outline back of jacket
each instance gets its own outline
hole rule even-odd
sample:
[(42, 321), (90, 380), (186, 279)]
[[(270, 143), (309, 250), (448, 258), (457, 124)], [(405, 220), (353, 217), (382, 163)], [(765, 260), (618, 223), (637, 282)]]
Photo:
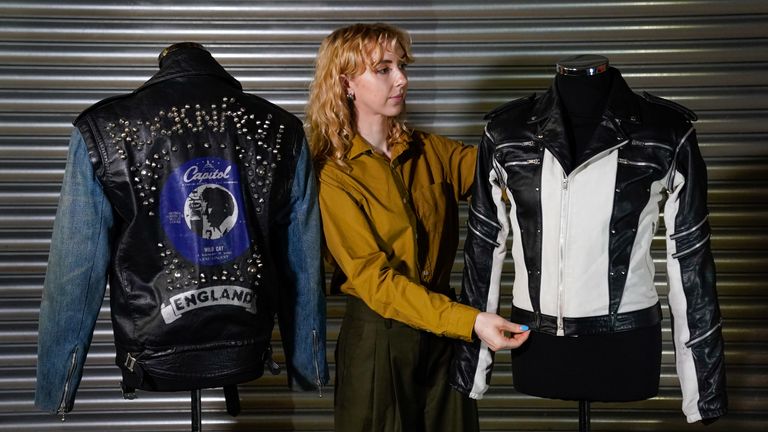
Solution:
[[(184, 47), (165, 56), (159, 73), (131, 94), (102, 101), (82, 113), (74, 123), (86, 145), (94, 174), (111, 206), (113, 223), (109, 232), (109, 285), (117, 364), (122, 370), (124, 386), (150, 390), (169, 391), (222, 386), (251, 380), (262, 375), (265, 362), (271, 362), (270, 337), (278, 313), (291, 378), (304, 388), (318, 386), (327, 380), (324, 350), (324, 317), (316, 192), (302, 126), (298, 118), (258, 97), (244, 93), (240, 85), (204, 49)], [(71, 408), (71, 403), (64, 403), (64, 413)]]

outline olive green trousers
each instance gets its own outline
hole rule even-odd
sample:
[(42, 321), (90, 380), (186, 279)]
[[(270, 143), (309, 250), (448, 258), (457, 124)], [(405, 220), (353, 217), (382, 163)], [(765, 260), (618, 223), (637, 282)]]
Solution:
[(449, 386), (447, 377), (452, 353), (452, 341), (408, 326), (397, 321), (383, 318), (371, 310), (360, 300), (350, 296), (336, 349), (335, 416), (335, 430), (341, 432), (474, 432), (479, 430), (476, 401), (462, 395)]

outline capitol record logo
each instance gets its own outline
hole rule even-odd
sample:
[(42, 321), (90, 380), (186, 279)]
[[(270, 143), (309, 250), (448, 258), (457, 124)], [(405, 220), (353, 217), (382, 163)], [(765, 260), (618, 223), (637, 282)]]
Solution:
[(228, 179), (233, 166), (227, 166), (225, 170), (221, 172), (208, 162), (206, 162), (205, 171), (201, 172), (198, 166), (194, 165), (188, 168), (183, 177), (184, 181), (188, 183), (196, 181)]
[(200, 265), (208, 266), (222, 264), (233, 260), (247, 250), (250, 241), (244, 218), (243, 203), (238, 167), (233, 163), (224, 159), (211, 157), (193, 159), (173, 171), (163, 187), (160, 198), (160, 211), (163, 229), (175, 249), (190, 262)]

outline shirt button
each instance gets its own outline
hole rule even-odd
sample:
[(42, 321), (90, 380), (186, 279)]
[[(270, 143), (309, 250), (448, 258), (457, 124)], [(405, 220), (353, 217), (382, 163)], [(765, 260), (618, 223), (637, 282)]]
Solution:
[(407, 198), (403, 198), (402, 201), (404, 204), (407, 204)]
[(426, 270), (425, 269), (422, 273), (422, 275), (426, 277), (429, 276), (430, 272)]

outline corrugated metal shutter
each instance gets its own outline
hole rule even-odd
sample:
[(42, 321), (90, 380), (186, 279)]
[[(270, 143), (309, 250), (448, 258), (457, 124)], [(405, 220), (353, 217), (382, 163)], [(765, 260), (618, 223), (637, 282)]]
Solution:
[[(155, 72), (157, 53), (169, 43), (185, 40), (201, 41), (247, 88), (301, 115), (319, 40), (337, 26), (357, 21), (388, 21), (412, 32), (417, 63), (411, 67), (410, 117), (414, 125), (474, 143), (482, 131), (482, 114), (498, 104), (548, 87), (556, 60), (572, 54), (591, 53), (607, 55), (633, 86), (680, 102), (699, 112), (698, 134), (710, 174), (710, 208), (721, 305), (724, 314), (731, 413), (707, 429), (714, 431), (763, 431), (768, 423), (768, 292), (763, 285), (768, 275), (768, 87), (768, 2), (762, 0), (596, 1), (352, 1), (275, 2), (201, 1), (128, 2), (114, 1), (0, 1), (0, 431), (73, 430), (189, 431), (189, 394), (141, 393), (139, 400), (123, 401), (118, 388), (119, 373), (114, 364), (108, 304), (102, 310), (74, 412), (65, 423), (32, 408), (35, 375), (37, 314), (70, 123), (79, 111), (101, 98), (134, 89)], [(241, 386), (243, 412), (237, 419), (226, 416), (221, 389), (203, 391), (203, 430), (332, 430), (332, 392), (322, 399), (313, 394), (289, 393), (284, 387), (284, 376), (267, 377)], [(492, 393), (480, 404), (482, 430), (577, 430), (577, 403), (534, 398), (513, 391), (507, 354), (499, 354)], [(662, 388), (659, 396), (649, 401), (623, 404), (592, 404), (593, 430), (694, 430), (682, 418), (667, 318), (665, 322)], [(340, 298), (329, 298), (329, 352), (333, 351), (344, 306)], [(655, 242), (659, 292), (666, 293), (661, 237)], [(463, 259), (458, 255), (454, 282), (457, 287)], [(511, 292), (511, 278), (508, 274), (506, 292)]]

